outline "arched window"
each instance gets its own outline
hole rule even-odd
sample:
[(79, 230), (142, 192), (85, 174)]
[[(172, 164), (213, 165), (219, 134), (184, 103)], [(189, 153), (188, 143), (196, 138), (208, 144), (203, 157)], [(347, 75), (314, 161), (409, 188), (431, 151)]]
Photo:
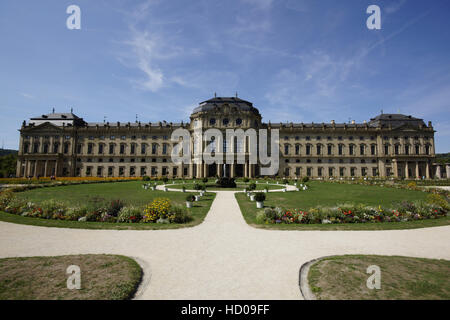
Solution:
[(327, 153), (328, 155), (332, 155), (333, 151), (333, 146), (332, 144), (328, 144), (327, 147)]
[(321, 155), (322, 153), (322, 146), (321, 144), (317, 144), (316, 147), (316, 153), (317, 155)]
[(354, 155), (354, 146), (355, 145), (351, 144), (349, 146), (349, 155)]
[(155, 155), (157, 154), (158, 150), (158, 144), (154, 143), (152, 145), (152, 154)]
[(301, 145), (297, 144), (295, 146), (295, 155), (300, 155), (300, 146)]
[(360, 147), (360, 155), (365, 155), (365, 151), (366, 147), (364, 144), (361, 144)]
[(57, 142), (53, 144), (53, 153), (58, 153), (59, 149), (59, 142), (58, 144)]
[(311, 147), (313, 147), (309, 144), (307, 144), (306, 147), (306, 155), (311, 155)]
[(284, 154), (287, 155), (289, 154), (289, 144), (285, 144), (284, 147)]

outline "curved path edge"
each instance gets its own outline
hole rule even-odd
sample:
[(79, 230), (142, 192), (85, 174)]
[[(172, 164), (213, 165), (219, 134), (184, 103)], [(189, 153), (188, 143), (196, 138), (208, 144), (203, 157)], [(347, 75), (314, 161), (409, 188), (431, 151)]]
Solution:
[(140, 258), (136, 257), (129, 257), (135, 260), (141, 268), (142, 269), (142, 273), (141, 280), (137, 288), (137, 289), (132, 298), (132, 300), (141, 300), (144, 292), (149, 288), (151, 277), (151, 272), (150, 265), (144, 260)]

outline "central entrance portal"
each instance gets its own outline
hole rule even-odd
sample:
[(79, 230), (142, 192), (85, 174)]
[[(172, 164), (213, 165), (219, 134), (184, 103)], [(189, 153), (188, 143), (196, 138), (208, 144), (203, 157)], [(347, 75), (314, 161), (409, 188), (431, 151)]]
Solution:
[(236, 164), (235, 171), (235, 176), (238, 177), (244, 177), (244, 165), (242, 164)]
[(217, 165), (215, 164), (210, 164), (208, 167), (208, 177), (216, 177), (217, 175)]

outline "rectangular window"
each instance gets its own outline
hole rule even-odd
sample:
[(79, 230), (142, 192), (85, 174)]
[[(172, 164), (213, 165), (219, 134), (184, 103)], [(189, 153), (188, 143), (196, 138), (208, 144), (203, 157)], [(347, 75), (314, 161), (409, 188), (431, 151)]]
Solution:
[(371, 155), (375, 155), (376, 151), (376, 146), (375, 145), (371, 145)]
[(311, 153), (311, 147), (312, 146), (308, 145), (306, 147), (306, 155), (310, 155)]
[(332, 145), (328, 145), (328, 155), (332, 155)]
[(99, 154), (103, 154), (104, 150), (104, 145), (103, 144), (99, 144)]

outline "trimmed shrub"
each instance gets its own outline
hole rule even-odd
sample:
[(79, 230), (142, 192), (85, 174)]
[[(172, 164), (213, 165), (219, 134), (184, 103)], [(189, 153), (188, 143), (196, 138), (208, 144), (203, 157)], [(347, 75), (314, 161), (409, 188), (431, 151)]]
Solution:
[(216, 183), (217, 186), (223, 188), (236, 188), (235, 178), (228, 178), (222, 177), (218, 179)]
[(306, 177), (303, 177), (301, 181), (302, 181), (303, 184), (308, 182), (309, 181), (309, 177), (305, 176)]
[(206, 177), (202, 179), (203, 184), (204, 183), (207, 183), (208, 181), (208, 177), (207, 179)]
[(142, 177), (142, 180), (145, 181), (149, 181), (152, 179), (150, 177), (145, 175), (145, 176)]
[(250, 191), (252, 191), (256, 189), (256, 184), (255, 183), (251, 183), (249, 184), (247, 189)]
[(250, 181), (249, 178), (245, 177), (244, 179), (243, 177), (243, 182), (246, 183), (248, 183)]
[(186, 201), (190, 202), (194, 202), (195, 200), (195, 196), (191, 194), (186, 196)]
[(260, 192), (259, 192), (255, 194), (255, 201), (260, 202), (264, 201), (266, 198), (265, 194)]

